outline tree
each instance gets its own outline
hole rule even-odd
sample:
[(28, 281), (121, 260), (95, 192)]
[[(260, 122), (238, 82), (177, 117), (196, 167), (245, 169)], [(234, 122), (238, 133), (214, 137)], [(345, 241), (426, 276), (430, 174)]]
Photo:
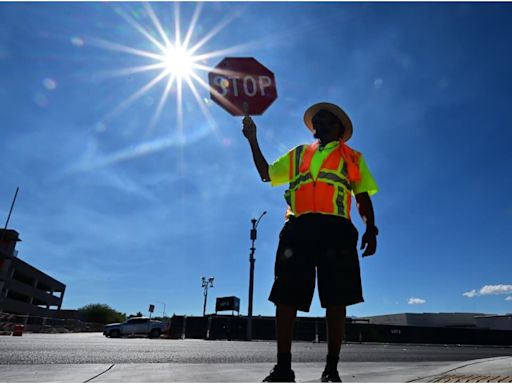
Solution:
[(109, 306), (105, 304), (89, 304), (85, 306), (78, 309), (84, 321), (105, 324), (118, 322), (122, 322), (126, 320), (126, 314), (117, 311), (113, 309)]
[(144, 316), (140, 311), (138, 312), (136, 313), (138, 314), (130, 314), (128, 317), (128, 319), (134, 317), (142, 317)]

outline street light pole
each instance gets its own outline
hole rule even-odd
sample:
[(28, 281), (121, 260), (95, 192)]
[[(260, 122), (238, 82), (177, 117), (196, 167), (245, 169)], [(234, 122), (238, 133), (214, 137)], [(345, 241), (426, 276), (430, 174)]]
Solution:
[(203, 312), (203, 316), (205, 316), (206, 310), (207, 301), (208, 289), (209, 287), (213, 287), (214, 276), (207, 279), (204, 277), (202, 277), (202, 285), (204, 297), (204, 303)]
[(257, 220), (255, 218), (251, 219), (252, 227), (250, 233), (250, 237), (252, 244), (250, 250), (250, 255), (249, 259), (250, 265), (249, 290), (247, 331), (246, 338), (248, 341), (252, 340), (252, 326), (253, 304), (254, 275), (254, 268), (255, 260), (254, 256), (255, 250), (255, 241), (257, 237), (257, 227), (261, 219), (261, 218), (268, 212), (264, 211)]

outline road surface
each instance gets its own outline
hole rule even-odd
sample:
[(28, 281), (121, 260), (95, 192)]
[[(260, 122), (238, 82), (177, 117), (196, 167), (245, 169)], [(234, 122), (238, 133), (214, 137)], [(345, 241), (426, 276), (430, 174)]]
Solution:
[[(99, 333), (37, 334), (24, 333), (23, 337), (0, 336), (0, 364), (105, 364), (140, 363), (275, 363), (276, 349), (274, 341), (211, 341), (192, 339), (181, 340), (134, 338), (110, 339)], [(398, 344), (368, 343), (349, 343), (343, 345), (340, 361), (345, 362), (454, 362), (502, 356), (512, 356), (512, 347)], [(292, 352), (294, 362), (324, 362), (327, 349), (326, 343), (294, 342)]]

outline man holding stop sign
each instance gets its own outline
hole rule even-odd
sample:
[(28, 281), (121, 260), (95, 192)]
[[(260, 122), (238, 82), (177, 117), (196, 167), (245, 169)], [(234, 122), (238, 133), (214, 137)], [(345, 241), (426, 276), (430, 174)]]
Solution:
[(275, 262), (275, 279), (269, 298), (276, 306), (277, 363), (263, 382), (294, 382), (295, 376), (291, 366), (291, 346), (294, 322), (298, 310), (308, 312), (312, 301), (317, 276), (321, 306), (326, 309), (328, 345), (326, 366), (321, 376), (321, 382), (341, 382), (337, 367), (344, 330), (347, 306), (363, 301), (359, 263), (357, 250), (358, 232), (350, 218), (350, 208), (353, 194), (356, 200), (359, 212), (366, 225), (366, 230), (362, 237), (363, 257), (372, 255), (376, 252), (378, 230), (374, 222), (373, 206), (370, 198), (378, 189), (361, 153), (352, 149), (345, 144), (352, 135), (353, 128), (350, 118), (340, 107), (331, 103), (318, 103), (308, 108), (304, 115), (305, 125), (318, 140), (308, 145), (299, 145), (269, 166), (259, 147), (256, 132), (256, 126), (249, 115), (261, 114), (277, 97), (274, 74), (253, 58), (224, 58), (209, 75), (209, 80), (212, 99), (234, 116), (245, 115), (243, 122), (243, 133), (249, 142), (255, 164), (262, 180), (275, 186), (289, 184), (285, 197), (288, 206), (285, 224), (281, 232)]
[(299, 145), (270, 165), (265, 160), (257, 141), (256, 126), (250, 117), (246, 116), (243, 121), (243, 133), (249, 142), (256, 167), (263, 181), (275, 185), (290, 184), (285, 196), (288, 207), (285, 224), (281, 232), (275, 263), (275, 279), (269, 299), (276, 304), (277, 363), (263, 382), (294, 382), (295, 376), (291, 366), (291, 347), (294, 321), (298, 310), (308, 312), (314, 292), (317, 277), (321, 306), (326, 309), (328, 348), (325, 369), (321, 376), (321, 382), (341, 382), (337, 367), (344, 330), (347, 306), (363, 301), (357, 246), (358, 232), (350, 219), (351, 195), (355, 195), (359, 212), (366, 225), (366, 230), (362, 237), (363, 257), (373, 255), (376, 250), (378, 230), (374, 222), (373, 206), (369, 196), (377, 192), (378, 188), (361, 153), (350, 148), (345, 144), (352, 135), (352, 124), (347, 114), (339, 107), (330, 103), (318, 103), (308, 108), (303, 116), (305, 124), (318, 140), (309, 145)]

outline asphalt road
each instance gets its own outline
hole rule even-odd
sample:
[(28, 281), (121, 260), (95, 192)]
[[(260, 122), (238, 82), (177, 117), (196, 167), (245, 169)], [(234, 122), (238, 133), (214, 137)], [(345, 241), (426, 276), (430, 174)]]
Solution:
[[(98, 333), (52, 334), (35, 334), (25, 333), (22, 337), (0, 336), (0, 364), (107, 364), (140, 363), (246, 363), (275, 362), (275, 342), (259, 341), (248, 342), (242, 341), (210, 341), (190, 339), (180, 340), (136, 338), (110, 339)], [(512, 347), (464, 346), (442, 345), (391, 344), (363, 343), (365, 344), (348, 343), (342, 347), (341, 361), (352, 362), (383, 362), (462, 361), (500, 356), (512, 356)], [(325, 343), (295, 342), (292, 351), (294, 362), (324, 362), (327, 348)]]

